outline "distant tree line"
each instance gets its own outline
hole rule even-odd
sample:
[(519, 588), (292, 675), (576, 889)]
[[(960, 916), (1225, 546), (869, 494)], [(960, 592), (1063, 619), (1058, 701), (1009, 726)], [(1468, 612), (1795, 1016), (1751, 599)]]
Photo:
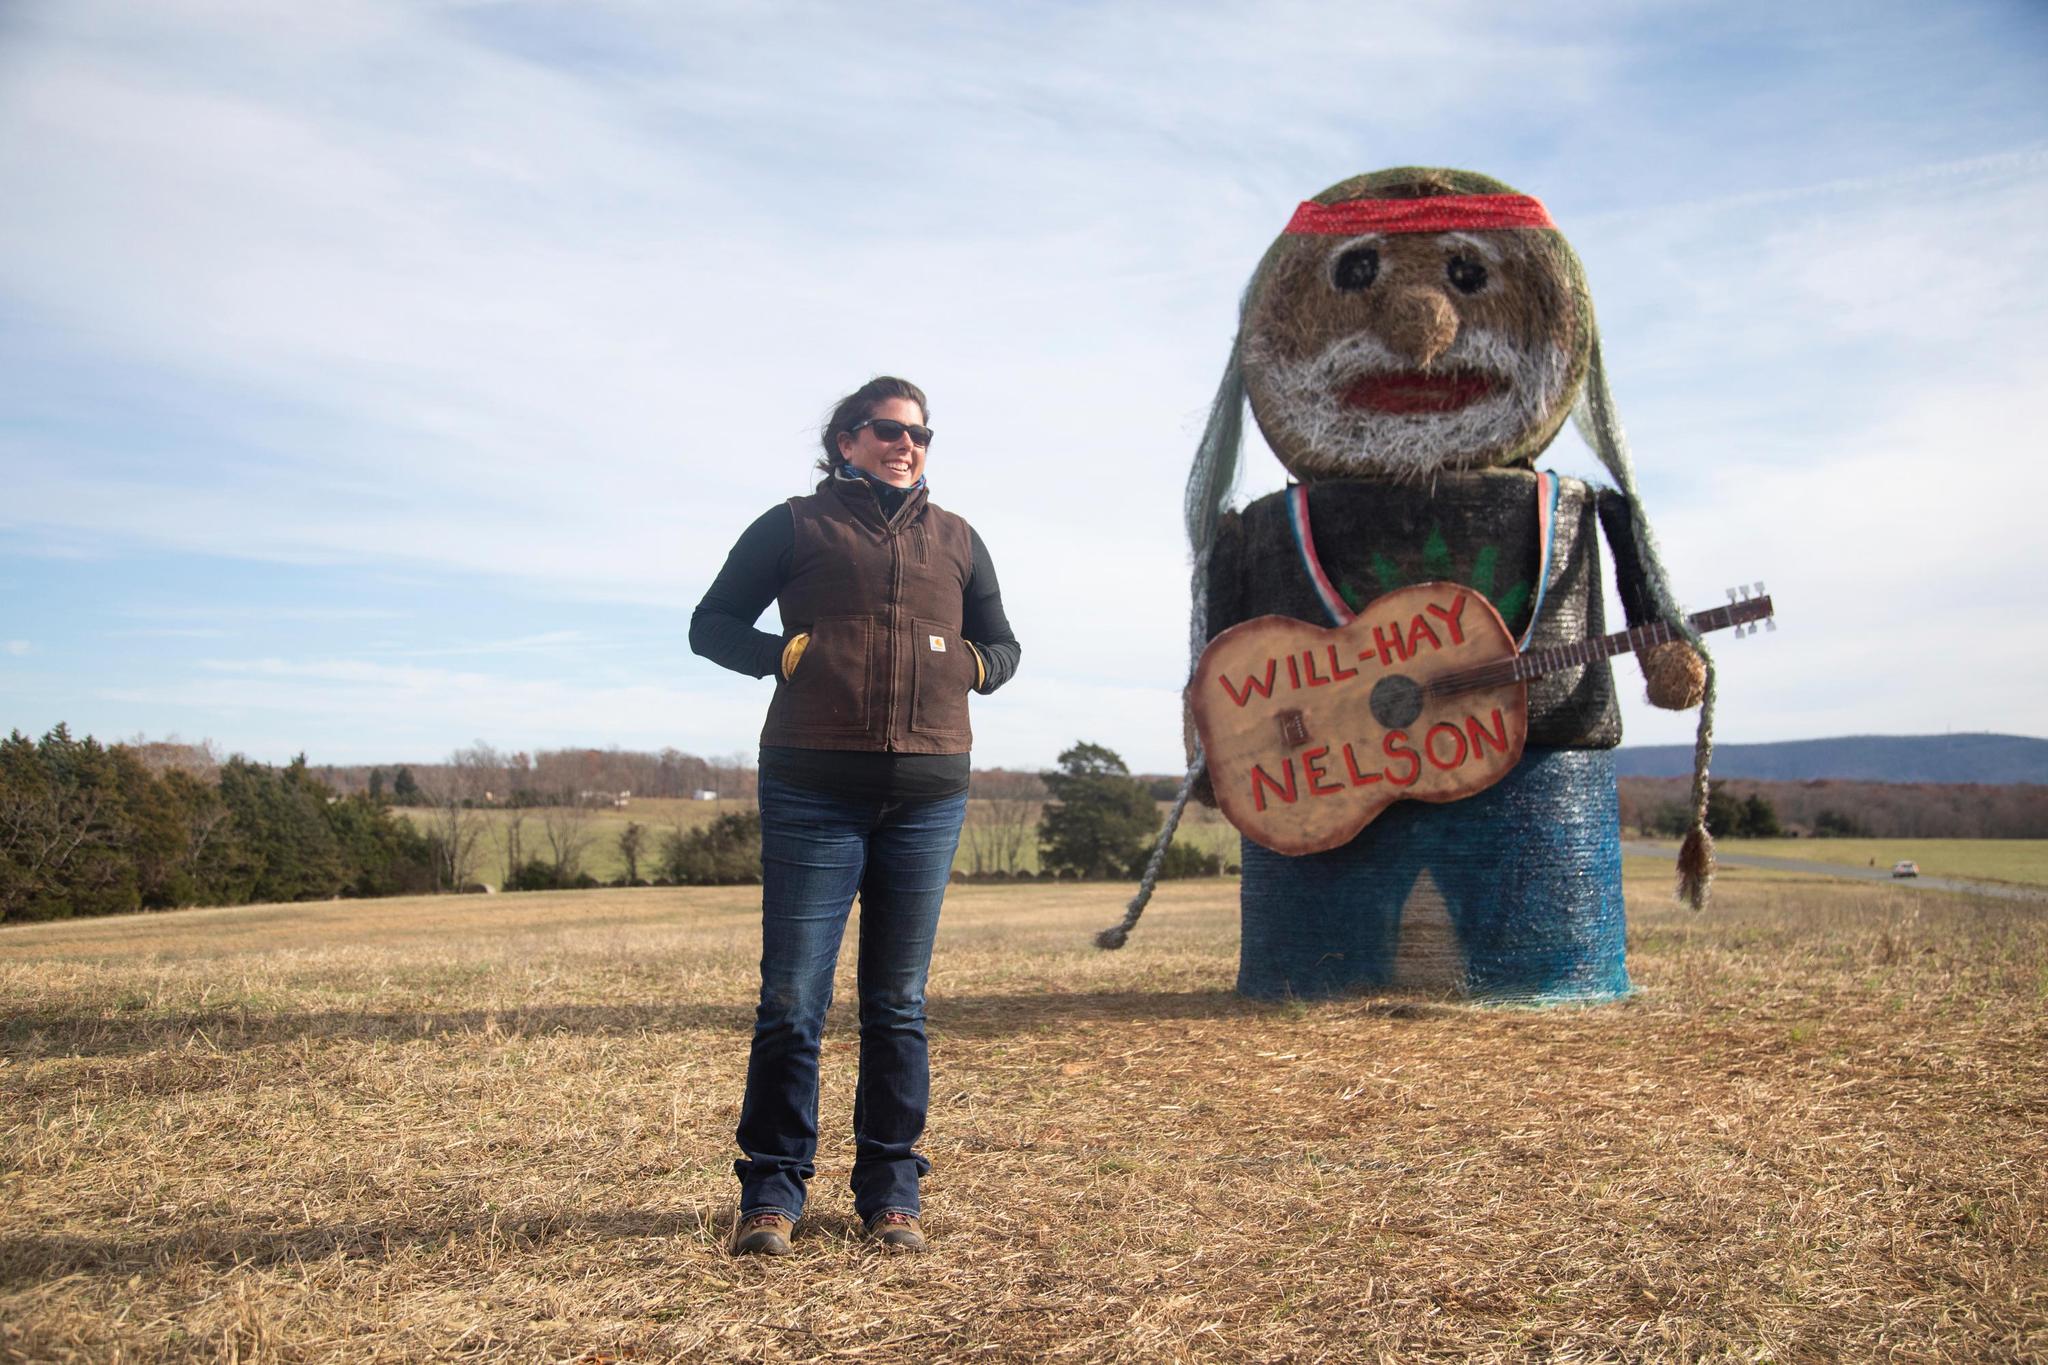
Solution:
[[(1117, 753), (1083, 741), (1060, 755), (1060, 769), (1036, 774), (992, 769), (975, 773), (970, 785), (971, 808), (962, 836), (966, 879), (1016, 878), (1123, 879), (1141, 875), (1158, 828), (1159, 814), (1152, 790), (1156, 780), (1131, 775)], [(639, 876), (643, 865), (655, 885), (721, 885), (754, 883), (760, 880), (761, 828), (758, 810), (728, 812), (699, 827), (666, 831), (649, 851), (647, 829), (632, 822), (618, 836), (628, 884), (649, 884)], [(1225, 870), (1219, 856), (1178, 843), (1169, 849), (1162, 875), (1171, 878), (1213, 876)], [(588, 877), (567, 881), (546, 858), (534, 858), (505, 883), (508, 890), (532, 890), (595, 884)], [(1025, 854), (1036, 847), (1039, 871), (1028, 870)]]
[[(2000, 785), (1818, 781), (1729, 780), (1712, 784), (1709, 827), (1717, 826), (1715, 801), (1724, 815), (1738, 802), (1747, 813), (1753, 800), (1768, 809), (1776, 825), (1775, 834), (1810, 837), (1953, 838), (2048, 838), (2048, 786), (2029, 784)], [(1668, 831), (1672, 809), (1682, 809), (1687, 780), (1625, 777), (1619, 781), (1623, 829), (1654, 833)], [(1736, 838), (1757, 833), (1741, 819), (1735, 822)]]
[(282, 768), (235, 758), (210, 766), (163, 761), (161, 754), (74, 737), (62, 724), (35, 741), (16, 731), (0, 744), (0, 920), (48, 919), (194, 906), (400, 894), (436, 889), (437, 855), (432, 839), (366, 796), (341, 798), (311, 774), (303, 756)]
[[(963, 878), (1127, 879), (1142, 875), (1160, 820), (1156, 793), (1172, 796), (1178, 780), (1132, 775), (1115, 751), (1082, 741), (1060, 755), (1059, 769), (1036, 773), (999, 769), (977, 770), (970, 776), (970, 809), (962, 832)], [(598, 882), (580, 869), (584, 819), (571, 804), (550, 805), (537, 812), (546, 846), (539, 846), (528, 828), (529, 806), (512, 779), (523, 770), (518, 760), (478, 741), (441, 765), (417, 765), (395, 770), (392, 790), (423, 772), (428, 780), (419, 803), (430, 807), (442, 847), (458, 854), (457, 881), (482, 860), (465, 829), (483, 830), (483, 804), (498, 809), (492, 833), (504, 858), (502, 882), (508, 892), (597, 886)], [(747, 809), (723, 813), (706, 824), (663, 831), (658, 838), (635, 822), (616, 835), (626, 871), (615, 885), (701, 885), (754, 883), (760, 880), (761, 833), (758, 812)], [(1214, 854), (1179, 842), (1169, 849), (1161, 874), (1169, 878), (1209, 876), (1237, 869)], [(372, 791), (381, 778), (371, 769)]]
[[(721, 799), (749, 799), (754, 793), (756, 775), (751, 754), (707, 758), (670, 749), (654, 752), (594, 748), (504, 752), (479, 743), (493, 769), (482, 789), (491, 793), (491, 806), (532, 808), (571, 803), (581, 792), (631, 792), (635, 797), (690, 798), (709, 791)], [(408, 806), (429, 804), (428, 791), (457, 777), (471, 751), (463, 751), (442, 762), (392, 762), (369, 765), (315, 765), (312, 773), (339, 794), (363, 794)], [(974, 770), (970, 777), (971, 799), (1023, 799), (1041, 803), (1050, 795), (1038, 772), (995, 768)], [(1142, 777), (1160, 799), (1171, 799), (1178, 778)], [(186, 761), (187, 752), (208, 747), (159, 743), (149, 746), (173, 755), (172, 761)]]
[[(1710, 784), (1706, 823), (1709, 833), (1718, 838), (1760, 838), (1779, 837), (1785, 833), (1774, 804), (1759, 792), (1737, 797), (1724, 783)], [(1691, 826), (1693, 809), (1681, 799), (1660, 802), (1639, 824), (1641, 832), (1672, 837), (1682, 837)]]
[[(493, 806), (534, 808), (575, 803), (584, 792), (630, 793), (639, 798), (689, 798), (707, 791), (722, 799), (751, 798), (755, 788), (751, 758), (741, 754), (706, 758), (669, 748), (656, 752), (590, 748), (503, 752), (478, 743), (490, 756), (491, 771), (476, 795)], [(466, 782), (476, 764), (464, 762), (470, 751), (462, 751), (445, 761), (316, 766), (313, 774), (338, 793), (379, 796), (401, 805), (429, 804), (432, 791), (456, 781)]]
[[(588, 793), (751, 796), (754, 773), (741, 761), (596, 749), (503, 753), (480, 742), (435, 763), (314, 768), (302, 756), (281, 767), (218, 754), (211, 745), (137, 739), (110, 745), (74, 737), (61, 725), (36, 741), (16, 732), (0, 745), (0, 920), (42, 919), (188, 906), (484, 889), (473, 879), (488, 875), (511, 891), (598, 885), (582, 864), (600, 829), (579, 798)], [(1132, 774), (1114, 750), (1084, 740), (1060, 754), (1058, 768), (1038, 773), (997, 769), (974, 772), (962, 844), (964, 876), (1025, 877), (1035, 852), (1039, 877), (1122, 879), (1140, 876), (1175, 779)], [(1710, 790), (1709, 825), (1720, 836), (2048, 838), (2048, 786), (1725, 781)], [(741, 808), (699, 826), (653, 830), (634, 822), (615, 835), (626, 871), (614, 884), (728, 885), (759, 880), (760, 826), (757, 812)], [(1623, 828), (1675, 835), (1686, 823), (1684, 779), (1623, 778), (1620, 797)], [(1213, 854), (1178, 843), (1168, 851), (1165, 876), (1203, 876), (1234, 870)]]

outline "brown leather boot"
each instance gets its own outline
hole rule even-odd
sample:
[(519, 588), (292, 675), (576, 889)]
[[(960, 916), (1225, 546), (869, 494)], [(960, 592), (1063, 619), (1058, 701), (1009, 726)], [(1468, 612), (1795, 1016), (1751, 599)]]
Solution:
[(892, 1252), (923, 1252), (927, 1246), (918, 1216), (890, 1210), (877, 1216), (866, 1225), (869, 1236), (879, 1242), (885, 1250)]
[(790, 1239), (794, 1224), (784, 1215), (769, 1210), (742, 1216), (735, 1230), (730, 1252), (735, 1255), (759, 1255), (780, 1256), (792, 1254)]

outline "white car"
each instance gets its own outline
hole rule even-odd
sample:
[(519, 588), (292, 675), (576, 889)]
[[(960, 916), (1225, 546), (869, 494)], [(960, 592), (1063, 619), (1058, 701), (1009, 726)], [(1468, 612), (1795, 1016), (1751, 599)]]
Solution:
[(1916, 862), (1909, 860), (1900, 860), (1893, 865), (1891, 872), (1893, 878), (1919, 877), (1919, 870)]

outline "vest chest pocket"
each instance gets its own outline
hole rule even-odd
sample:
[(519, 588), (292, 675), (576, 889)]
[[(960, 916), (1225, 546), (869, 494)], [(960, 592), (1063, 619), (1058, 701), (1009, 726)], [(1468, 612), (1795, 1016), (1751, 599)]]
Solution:
[(800, 728), (865, 732), (870, 726), (875, 689), (873, 684), (874, 620), (866, 616), (820, 616), (811, 625), (811, 640), (787, 686), (790, 720)]
[(913, 657), (910, 727), (913, 732), (932, 734), (965, 734), (968, 729), (968, 694), (976, 678), (976, 670), (972, 652), (956, 628), (932, 621), (912, 619), (910, 641)]

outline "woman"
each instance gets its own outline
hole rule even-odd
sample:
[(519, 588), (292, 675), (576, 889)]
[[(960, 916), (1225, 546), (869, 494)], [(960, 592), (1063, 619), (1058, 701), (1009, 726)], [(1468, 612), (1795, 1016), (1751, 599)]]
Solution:
[[(1014, 673), (1019, 657), (986, 548), (966, 521), (929, 503), (924, 475), (932, 436), (924, 393), (906, 380), (881, 376), (839, 402), (823, 428), (818, 489), (767, 511), (744, 532), (691, 618), (691, 648), (725, 668), (778, 679), (762, 735), (759, 768), (763, 877), (762, 987), (739, 1126), (740, 1214), (731, 1249), (737, 1254), (785, 1255), (815, 1166), (819, 1045), (843, 929), (856, 892), (862, 905), (858, 968), (860, 1040), (851, 1182), (856, 1214), (888, 1250), (923, 1250), (918, 1180), (931, 1166), (914, 1148), (925, 1126), (929, 1087), (924, 991), (933, 940), (965, 810), (969, 776), (968, 691), (993, 692)], [(753, 627), (771, 599), (779, 605), (780, 636)]]

